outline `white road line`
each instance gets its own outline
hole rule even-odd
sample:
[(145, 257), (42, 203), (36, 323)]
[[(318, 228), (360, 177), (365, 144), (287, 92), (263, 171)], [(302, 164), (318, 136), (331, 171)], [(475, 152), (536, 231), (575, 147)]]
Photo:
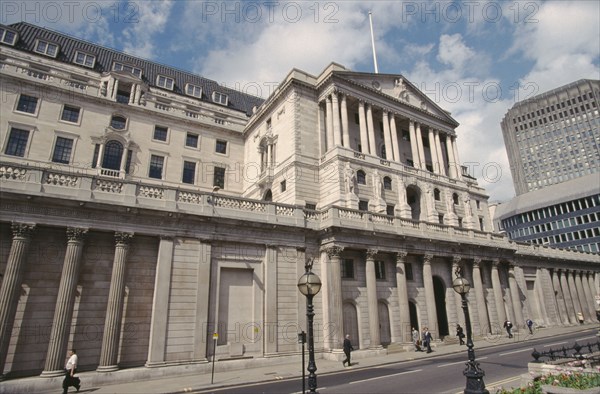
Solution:
[[(438, 368), (455, 365), (460, 364), (464, 364), (469, 360), (465, 360), (463, 361), (448, 363), (436, 366), (438, 367)], [(476, 361), (487, 359), (489, 357), (480, 357), (482, 358), (477, 358)]]
[(566, 342), (561, 342), (545, 345), (542, 347), (549, 347), (558, 345), (563, 344), (569, 343), (565, 341)]
[(394, 374), (387, 375), (383, 376), (377, 377), (361, 380), (350, 382), (349, 384), (361, 383), (369, 381), (383, 378), (387, 378), (400, 375), (407, 374), (411, 373), (418, 372), (422, 371), (422, 369), (417, 369), (419, 370), (414, 370), (402, 372)]
[(524, 349), (516, 351), (508, 352), (499, 354), (499, 356), (503, 356), (517, 353), (524, 352), (530, 352), (534, 349), (528, 348), (530, 349)]
[(590, 339), (595, 339), (598, 337), (596, 336), (589, 336), (591, 337), (587, 337), (579, 338), (579, 340)]

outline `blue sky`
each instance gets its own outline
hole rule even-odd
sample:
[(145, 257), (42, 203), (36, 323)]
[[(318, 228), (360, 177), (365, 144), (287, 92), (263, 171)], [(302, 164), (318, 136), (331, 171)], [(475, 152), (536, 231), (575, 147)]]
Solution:
[(0, 22), (7, 24), (24, 21), (44, 26), (139, 56), (196, 73), (247, 93), (267, 96), (293, 67), (317, 74), (332, 60), (356, 71), (370, 72), (374, 71), (368, 17), (368, 12), (372, 11), (379, 72), (403, 75), (443, 108), (449, 110), (460, 125), (457, 130), (460, 159), (490, 195), (490, 200), (506, 200), (515, 195), (499, 123), (507, 110), (517, 101), (582, 78), (600, 79), (600, 1), (584, 1), (280, 1), (4, 1), (0, 5)]

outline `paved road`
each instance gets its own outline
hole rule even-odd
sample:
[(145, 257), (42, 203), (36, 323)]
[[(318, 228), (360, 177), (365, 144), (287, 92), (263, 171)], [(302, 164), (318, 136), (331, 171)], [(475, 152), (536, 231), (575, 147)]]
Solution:
[[(323, 394), (336, 393), (350, 394), (377, 393), (446, 393), (455, 394), (464, 390), (466, 380), (462, 373), (465, 367), (466, 347), (464, 353), (441, 355), (437, 357), (434, 351), (431, 357), (392, 363), (368, 368), (360, 368), (360, 362), (350, 368), (346, 368), (339, 371), (318, 376), (318, 391)], [(478, 350), (475, 342), (476, 357), (485, 373), (484, 380), (488, 388), (502, 386), (506, 388), (520, 386), (520, 374), (527, 373), (527, 365), (532, 359), (531, 354), (534, 348), (541, 352), (553, 348), (570, 347), (576, 341), (581, 344), (597, 341), (596, 330), (586, 330), (552, 337), (538, 338), (529, 336), (521, 341), (485, 348)], [(229, 393), (233, 394), (252, 393), (271, 393), (276, 394), (301, 392), (301, 380), (296, 378), (281, 381), (233, 387), (216, 390), (194, 391), (198, 393)]]

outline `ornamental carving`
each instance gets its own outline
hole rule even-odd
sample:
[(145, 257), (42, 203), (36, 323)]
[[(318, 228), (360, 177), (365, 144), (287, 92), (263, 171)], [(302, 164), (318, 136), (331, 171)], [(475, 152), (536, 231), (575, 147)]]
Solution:
[(473, 264), (474, 268), (479, 268), (482, 260), (481, 258), (474, 258), (473, 260)]
[(115, 241), (117, 246), (128, 246), (130, 243), (134, 235), (134, 233), (119, 232), (115, 232)]
[(332, 246), (327, 248), (326, 247), (325, 251), (330, 259), (335, 257), (338, 258), (339, 258), (344, 248), (339, 246)]
[(426, 264), (430, 264), (432, 259), (434, 258), (433, 254), (425, 254), (423, 257), (423, 262)]
[(85, 228), (81, 228), (69, 227), (67, 229), (67, 235), (69, 242), (73, 241), (77, 241), (78, 242), (83, 241), (89, 229)]
[(11, 227), (13, 234), (13, 239), (16, 238), (30, 238), (35, 228), (35, 224), (30, 224), (13, 222), (11, 223)]
[(452, 264), (454, 265), (458, 265), (461, 262), (462, 258), (461, 256), (453, 256)]
[(366, 252), (366, 256), (367, 260), (373, 260), (378, 252), (380, 252), (376, 249), (368, 249)]
[(403, 263), (405, 262), (408, 255), (408, 254), (406, 251), (396, 252), (396, 261), (399, 263)]

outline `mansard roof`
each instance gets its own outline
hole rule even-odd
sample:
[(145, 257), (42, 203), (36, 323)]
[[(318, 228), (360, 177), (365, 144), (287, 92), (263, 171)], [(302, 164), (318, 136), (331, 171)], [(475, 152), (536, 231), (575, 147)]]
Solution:
[(96, 59), (93, 70), (100, 73), (111, 71), (114, 62), (120, 62), (142, 69), (142, 79), (150, 86), (157, 88), (156, 81), (158, 75), (174, 78), (174, 87), (172, 92), (185, 96), (184, 90), (187, 83), (202, 87), (202, 95), (201, 100), (212, 103), (212, 95), (214, 91), (228, 95), (228, 103), (227, 108), (243, 112), (250, 117), (253, 107), (261, 105), (264, 99), (243, 93), (220, 85), (216, 82), (179, 69), (133, 56), (110, 48), (104, 47), (51, 30), (24, 22), (20, 22), (6, 26), (18, 33), (18, 40), (15, 45), (15, 49), (33, 53), (36, 45), (36, 40), (41, 39), (59, 45), (59, 52), (56, 57), (57, 61), (65, 63), (88, 70), (90, 68), (73, 63), (76, 50), (96, 56)]

